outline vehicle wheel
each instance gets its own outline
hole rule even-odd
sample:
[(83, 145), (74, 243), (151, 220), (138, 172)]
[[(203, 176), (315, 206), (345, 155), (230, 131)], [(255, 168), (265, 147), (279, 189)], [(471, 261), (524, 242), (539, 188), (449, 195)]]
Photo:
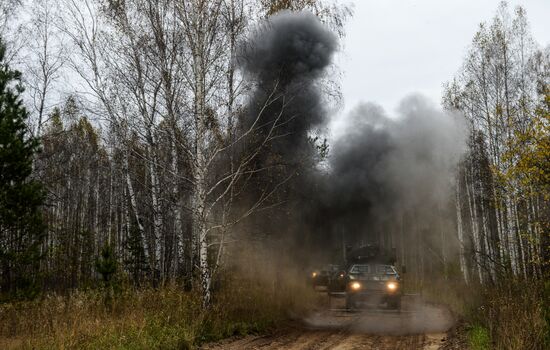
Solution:
[(390, 298), (392, 299), (388, 300), (388, 307), (395, 310), (400, 310), (401, 308), (401, 299), (400, 297), (396, 297), (394, 298)]

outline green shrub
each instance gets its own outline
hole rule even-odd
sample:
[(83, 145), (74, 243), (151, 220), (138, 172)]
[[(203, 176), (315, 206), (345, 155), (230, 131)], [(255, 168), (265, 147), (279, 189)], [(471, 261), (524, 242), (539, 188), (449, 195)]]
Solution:
[(488, 330), (482, 326), (477, 325), (472, 327), (468, 330), (468, 336), (469, 344), (473, 350), (487, 350), (491, 349), (490, 344), (491, 346), (490, 336)]

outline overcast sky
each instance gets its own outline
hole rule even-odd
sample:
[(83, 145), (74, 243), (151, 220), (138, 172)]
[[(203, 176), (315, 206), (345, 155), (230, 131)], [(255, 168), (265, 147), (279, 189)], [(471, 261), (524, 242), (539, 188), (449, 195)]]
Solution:
[[(460, 67), (469, 44), (480, 23), (492, 19), (500, 2), (499, 0), (354, 0), (354, 16), (349, 20), (342, 53), (336, 61), (344, 75), (341, 82), (342, 91), (344, 96), (344, 106), (339, 116), (345, 115), (361, 101), (375, 102), (383, 106), (390, 115), (404, 96), (414, 92), (423, 93), (439, 104), (441, 99), (442, 84), (453, 76)], [(542, 46), (550, 45), (550, 0), (525, 0), (523, 1), (508, 1), (511, 11), (518, 5), (525, 7), (535, 40)]]

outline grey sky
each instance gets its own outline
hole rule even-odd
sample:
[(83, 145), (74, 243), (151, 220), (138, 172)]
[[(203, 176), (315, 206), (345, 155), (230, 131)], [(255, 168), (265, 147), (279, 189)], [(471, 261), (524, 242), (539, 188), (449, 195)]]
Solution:
[[(410, 93), (419, 92), (440, 103), (442, 84), (453, 76), (459, 68), (474, 34), (477, 30), (480, 22), (491, 21), (501, 0), (354, 0), (354, 17), (348, 21), (343, 51), (337, 62), (344, 75), (341, 82), (344, 99), (344, 108), (340, 111), (340, 115), (345, 115), (361, 101), (369, 101), (379, 103), (391, 115), (401, 99)], [(532, 32), (536, 41), (542, 46), (550, 45), (550, 0), (526, 0), (522, 1), (508, 1), (511, 11), (519, 4), (526, 9)]]

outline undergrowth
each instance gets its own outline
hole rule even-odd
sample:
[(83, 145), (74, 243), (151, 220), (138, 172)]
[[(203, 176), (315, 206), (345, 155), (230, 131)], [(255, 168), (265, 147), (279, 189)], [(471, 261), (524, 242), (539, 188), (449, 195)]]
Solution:
[(99, 290), (73, 292), (68, 296), (46, 295), (35, 301), (0, 303), (0, 349), (192, 349), (205, 342), (215, 341), (229, 336), (262, 333), (288, 319), (290, 314), (299, 315), (312, 306), (312, 293), (301, 284), (274, 287), (252, 281), (236, 281), (215, 293), (211, 309), (204, 311), (198, 294), (184, 292), (176, 287), (136, 290), (129, 288), (120, 291), (106, 300), (105, 293)]
[(468, 334), (468, 340), (472, 350), (484, 350), (491, 349), (491, 342), (489, 333), (487, 329), (482, 326), (478, 325), (474, 325), (469, 327)]
[(454, 313), (466, 323), (467, 337), (470, 347), (474, 350), (503, 349), (516, 350), (535, 350), (550, 349), (550, 281), (541, 281), (508, 279), (497, 284), (489, 285), (466, 285), (462, 282), (444, 281), (434, 281), (425, 291), (425, 296), (430, 300), (448, 305)]

